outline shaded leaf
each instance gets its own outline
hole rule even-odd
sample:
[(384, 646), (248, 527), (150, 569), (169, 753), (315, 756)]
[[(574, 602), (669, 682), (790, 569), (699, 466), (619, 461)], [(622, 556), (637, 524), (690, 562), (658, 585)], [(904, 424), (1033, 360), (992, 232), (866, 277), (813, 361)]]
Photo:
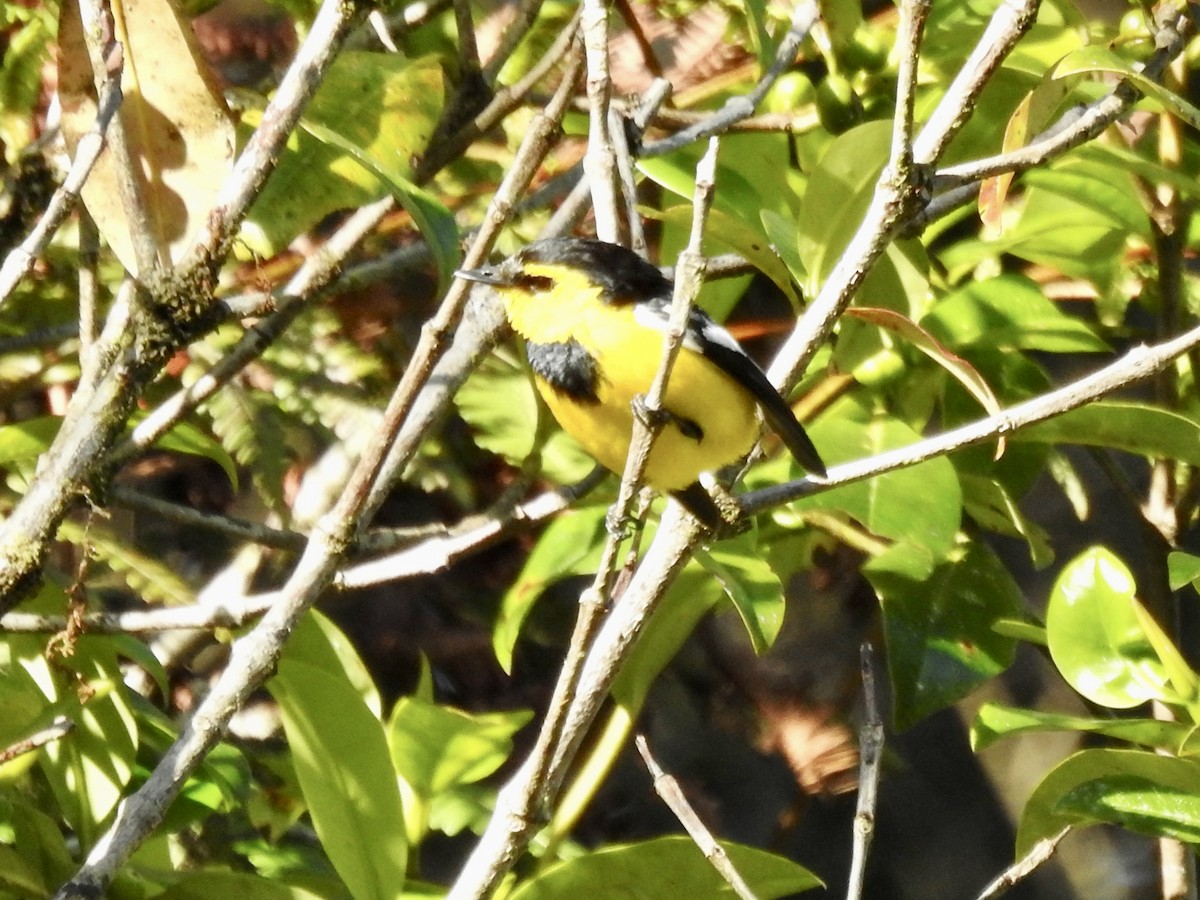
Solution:
[(511, 673), (513, 652), (521, 627), (534, 603), (551, 583), (569, 575), (591, 573), (598, 563), (605, 532), (606, 507), (584, 507), (559, 516), (546, 529), (526, 561), (521, 573), (503, 597), (500, 613), (493, 634), (493, 647), (500, 665)]
[(997, 621), (1018, 616), (1022, 609), (1021, 591), (998, 558), (982, 544), (973, 543), (955, 551), (928, 574), (924, 557), (902, 544), (869, 562), (863, 571), (881, 599), (889, 669), (893, 687), (893, 714), (898, 727), (908, 727), (927, 715), (958, 700), (1012, 663), (1016, 642), (994, 630)]
[(697, 551), (696, 560), (718, 583), (741, 617), (755, 652), (762, 654), (773, 644), (782, 626), (785, 607), (782, 582), (763, 557), (754, 534), (748, 532)]

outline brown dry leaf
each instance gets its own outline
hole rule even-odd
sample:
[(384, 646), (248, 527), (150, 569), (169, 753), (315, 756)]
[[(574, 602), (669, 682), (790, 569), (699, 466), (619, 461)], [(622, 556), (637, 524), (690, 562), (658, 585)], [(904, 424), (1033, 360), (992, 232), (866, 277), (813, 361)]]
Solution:
[[(235, 150), (235, 127), (187, 20), (169, 0), (112, 0), (116, 37), (124, 47), (123, 102), (120, 111), (132, 157), (139, 165), (137, 175), (149, 225), (162, 259), (177, 262), (231, 169)], [(64, 0), (59, 23), (59, 87), (63, 129), (70, 152), (74, 155), (79, 139), (94, 126), (98, 106), (77, 0)], [(130, 224), (121, 200), (111, 153), (106, 148), (83, 189), (83, 201), (110, 247), (129, 272), (137, 274)]]

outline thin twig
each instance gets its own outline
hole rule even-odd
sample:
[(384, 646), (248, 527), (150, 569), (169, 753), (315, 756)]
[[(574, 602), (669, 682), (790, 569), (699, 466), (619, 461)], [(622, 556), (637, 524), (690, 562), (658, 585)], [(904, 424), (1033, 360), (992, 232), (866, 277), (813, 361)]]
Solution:
[(994, 900), (1022, 881), (1053, 856), (1060, 842), (1071, 831), (1068, 825), (1055, 835), (1037, 842), (1022, 859), (1016, 862), (1002, 873), (982, 891), (976, 900)]
[(641, 733), (635, 737), (635, 745), (652, 778), (654, 790), (680, 822), (699, 849), (737, 896), (743, 900), (756, 900), (756, 895), (737, 870), (724, 849), (704, 824), (687, 799), (675, 778), (664, 771), (652, 754), (645, 738)]
[[(346, 590), (443, 572), (453, 564), (517, 532), (533, 528), (565, 510), (608, 475), (599, 468), (578, 483), (548, 491), (518, 505), (510, 514), (497, 513), (474, 517), (446, 531), (377, 558), (345, 566), (332, 579), (330, 588)], [(178, 630), (207, 630), (243, 627), (281, 600), (280, 591), (234, 597), (225, 589), (218, 601), (186, 606), (116, 612), (86, 612), (79, 620), (79, 627), (88, 632), (141, 634)], [(67, 623), (64, 617), (11, 611), (0, 618), (0, 633), (56, 633), (65, 629)], [(368, 532), (359, 545), (371, 546), (373, 532)]]
[(457, 158), (479, 137), (496, 126), (522, 103), (534, 88), (557, 66), (561, 65), (577, 35), (581, 15), (579, 11), (557, 36), (548, 50), (526, 75), (510, 87), (497, 89), (490, 102), (468, 122), (452, 135), (429, 146), (416, 166), (414, 178), (418, 184), (425, 182), (451, 161)]
[(91, 129), (79, 139), (71, 165), (62, 185), (56, 190), (41, 217), (28, 236), (8, 253), (0, 270), (0, 305), (6, 300), (32, 267), (79, 198), (82, 188), (104, 148), (107, 131), (121, 104), (122, 98), (119, 73), (100, 87), (96, 120)]
[(920, 175), (913, 163), (913, 150), (911, 145), (913, 104), (915, 93), (920, 45), (930, 0), (909, 0), (901, 4), (897, 43), (903, 64), (897, 90), (898, 103), (897, 117), (908, 117), (894, 126), (889, 161), (880, 175), (870, 206), (862, 222), (818, 293), (778, 352), (767, 374), (775, 385), (785, 387), (792, 385), (805, 369), (827, 337), (873, 266), (899, 230), (901, 224), (919, 205)]
[(307, 542), (307, 537), (297, 532), (274, 528), (264, 524), (203, 511), (166, 501), (120, 485), (114, 485), (109, 488), (108, 497), (116, 505), (148, 513), (189, 527), (210, 530), (235, 539), (281, 549), (298, 551), (303, 549)]
[(916, 139), (913, 148), (913, 159), (920, 165), (932, 165), (940, 159), (946, 148), (974, 111), (977, 99), (996, 71), (1018, 42), (1034, 23), (1041, 0), (1007, 0), (1000, 4), (985, 30)]
[(588, 144), (584, 160), (584, 169), (590, 188), (597, 237), (615, 243), (627, 244), (626, 230), (622, 227), (619, 180), (610, 128), (609, 113), (611, 94), (608, 60), (608, 4), (603, 0), (583, 0), (581, 24), (587, 67), (586, 87), (589, 104)]
[[(1059, 120), (1024, 147), (992, 157), (954, 165), (939, 170), (933, 180), (933, 185), (938, 191), (976, 184), (983, 179), (1010, 172), (1022, 172), (1041, 165), (1095, 138), (1130, 110), (1142, 93), (1129, 82), (1123, 80), (1107, 95), (1085, 107), (1069, 109)], [(1156, 33), (1156, 49), (1143, 68), (1143, 73), (1147, 78), (1160, 79), (1168, 64), (1181, 53), (1193, 29), (1191, 20), (1185, 15), (1162, 22)]]
[(536, 21), (544, 0), (522, 0), (512, 20), (508, 25), (502, 35), (500, 41), (493, 54), (483, 66), (483, 74), (488, 83), (494, 83), (502, 69)]
[(79, 352), (81, 357), (87, 356), (97, 338), (100, 325), (99, 299), (100, 285), (98, 276), (99, 254), (99, 231), (90, 214), (84, 208), (79, 215), (79, 253), (80, 261), (78, 277), (79, 311)]
[(852, 849), (852, 856), (847, 893), (848, 900), (861, 900), (865, 883), (866, 863), (874, 834), (876, 819), (875, 814), (885, 735), (876, 675), (876, 666), (874, 649), (869, 642), (864, 642), (860, 649), (862, 683), (864, 702), (864, 718), (860, 731), (860, 770)]
[(693, 125), (659, 141), (647, 143), (639, 155), (648, 158), (666, 154), (700, 140), (725, 133), (736, 123), (749, 118), (778, 78), (790, 68), (802, 43), (818, 20), (819, 14), (817, 4), (808, 0), (801, 0), (795, 7), (788, 31), (778, 47), (772, 64), (748, 94), (729, 98), (719, 110)]
[(59, 716), (51, 724), (20, 740), (4, 748), (0, 748), (0, 766), (16, 758), (62, 738), (74, 728), (74, 722), (65, 717)]
[(1113, 363), (1069, 384), (974, 422), (873, 457), (830, 467), (827, 481), (821, 482), (807, 478), (754, 491), (739, 498), (744, 514), (752, 515), (834, 486), (859, 481), (922, 462), (974, 444), (984, 442), (1072, 410), (1153, 375), (1181, 355), (1200, 345), (1199, 326), (1171, 340), (1154, 345), (1135, 347)]
[[(492, 199), (479, 230), (463, 261), (464, 269), (480, 265), (485, 259), (494, 241), (521, 195), (526, 189), (557, 136), (560, 123), (583, 66), (582, 49), (575, 43), (569, 56), (564, 78), (551, 102), (533, 121), (510, 167)], [(415, 402), (419, 390), (427, 383), (436, 362), (445, 350), (446, 343), (461, 315), (468, 298), (468, 282), (456, 278), (438, 310), (423, 326), (418, 344), (397, 390), (405, 398), (402, 412), (406, 417)], [(381, 502), (395, 474), (406, 466), (419, 447), (423, 432), (414, 430), (406, 432), (407, 439), (396, 441), (383, 467), (381, 480), (371, 491), (371, 506)]]
[[(133, 248), (138, 277), (145, 283), (155, 283), (167, 264), (166, 249), (156, 239), (156, 230), (152, 228), (145, 200), (141, 160), (135, 157), (123, 116), (119, 112), (110, 121), (106, 138), (112, 173), (115, 180)], [(98, 98), (110, 79), (121, 79), (129, 48), (121, 45), (109, 0), (86, 0), (79, 4), (83, 32)]]
[[(594, 583), (581, 595), (579, 612), (564, 662), (534, 748), (497, 797), (495, 813), (447, 896), (452, 900), (488, 897), (526, 845), (546, 804), (559, 791), (568, 766), (599, 708), (599, 703), (616, 670), (601, 663), (599, 672), (589, 674), (598, 647), (604, 648), (606, 663), (611, 642), (599, 640), (616, 620), (624, 624), (617, 654), (627, 653), (654, 605), (704, 533), (701, 525), (673, 502), (661, 523), (658, 540), (646, 556), (655, 561), (648, 571), (645, 564), (634, 574), (630, 589), (647, 571), (662, 575), (648, 592), (642, 586), (639, 596), (630, 601), (628, 588), (607, 621), (601, 617), (608, 604), (619, 543), (614, 532), (606, 543)], [(628, 511), (640, 473), (638, 458), (648, 454), (652, 431), (638, 431), (637, 419), (619, 497), (609, 514), (622, 520)], [(647, 403), (660, 402), (672, 359), (672, 338), (664, 338), (663, 360)], [(697, 204), (706, 208), (711, 201), (711, 168), (697, 169)], [(672, 321), (677, 307), (690, 302), (698, 286), (681, 286), (677, 279)], [(715, 168), (716, 151), (713, 146), (705, 156), (705, 166)], [(693, 229), (703, 224), (704, 213), (696, 212)], [(623, 614), (627, 609), (639, 613), (630, 622)], [(694, 234), (692, 239), (698, 252), (700, 238)]]
[(286, 330), (301, 312), (332, 289), (332, 281), (348, 256), (394, 206), (394, 199), (389, 197), (355, 211), (317, 251), (308, 255), (304, 263), (278, 295), (275, 303), (277, 311), (253, 325), (218, 362), (195, 382), (160, 403), (110, 455), (110, 461), (119, 462), (152, 445), (258, 356)]
[(368, 5), (337, 0), (324, 0), (304, 40), (262, 115), (260, 125), (254, 131), (217, 196), (210, 214), (204, 218), (187, 251), (181, 256), (183, 269), (188, 272), (205, 270), (223, 260), (229, 241), (279, 159), (284, 145), (333, 60), (345, 36), (358, 20), (366, 15)]

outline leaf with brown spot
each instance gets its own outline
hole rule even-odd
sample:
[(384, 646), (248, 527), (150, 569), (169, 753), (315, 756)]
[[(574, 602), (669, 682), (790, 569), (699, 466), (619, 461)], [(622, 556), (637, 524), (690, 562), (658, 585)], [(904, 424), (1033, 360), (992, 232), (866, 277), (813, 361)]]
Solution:
[[(235, 146), (234, 127), (221, 94), (202, 55), (190, 25), (169, 0), (113, 0), (115, 34), (125, 50), (121, 85), (124, 98), (120, 111), (149, 228), (162, 260), (177, 263), (232, 167)], [(95, 124), (97, 112), (96, 93), (77, 0), (64, 0), (59, 23), (59, 86), (63, 132), (72, 155), (81, 139)], [(129, 272), (137, 274), (130, 220), (121, 199), (111, 150), (106, 147), (83, 189), (83, 201), (110, 247)]]

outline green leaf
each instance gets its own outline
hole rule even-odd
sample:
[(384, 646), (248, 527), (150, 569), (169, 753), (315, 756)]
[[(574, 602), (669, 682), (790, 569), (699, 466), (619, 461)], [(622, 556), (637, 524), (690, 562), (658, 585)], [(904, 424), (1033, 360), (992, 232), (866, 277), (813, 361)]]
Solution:
[(1041, 423), (1013, 433), (1013, 440), (1076, 444), (1116, 449), (1152, 458), (1169, 458), (1200, 465), (1200, 426), (1190, 418), (1159, 408), (1132, 403), (1112, 401), (1098, 401), (1070, 411)]
[(1086, 324), (1064, 313), (1041, 293), (1035, 283), (1021, 276), (1005, 275), (983, 281), (973, 281), (946, 295), (929, 314), (921, 320), (921, 325), (945, 344), (957, 348), (980, 344), (1001, 349), (1022, 349), (1064, 353), (1105, 351), (1109, 348)]
[[(787, 266), (772, 248), (767, 235), (744, 220), (717, 208), (710, 211), (705, 233), (706, 239), (718, 242), (730, 252), (738, 254), (771, 280), (788, 299), (795, 310), (803, 305)], [(652, 217), (681, 227), (689, 227), (693, 214), (691, 204), (673, 206)]]
[[(693, 842), (687, 836), (668, 836), (637, 843), (598, 849), (578, 858), (556, 864), (518, 886), (511, 895), (511, 900), (556, 900), (569, 896), (620, 897), (629, 900), (661, 900), (668, 897), (734, 897), (734, 890), (716, 871)], [(729, 859), (759, 898), (776, 898), (818, 887), (823, 884), (809, 871), (785, 858), (754, 848), (729, 842), (721, 842)]]
[(1105, 73), (1120, 75), (1144, 93), (1160, 102), (1169, 111), (1193, 128), (1200, 128), (1200, 110), (1183, 98), (1146, 76), (1129, 61), (1119, 56), (1113, 51), (1103, 46), (1092, 45), (1075, 51), (1059, 62), (1055, 69), (1056, 77), (1067, 77), (1078, 74)]
[(296, 886), (280, 883), (260, 876), (224, 871), (202, 871), (186, 874), (163, 892), (155, 895), (156, 900), (209, 900), (216, 897), (235, 897), (239, 900), (319, 900), (320, 895)]
[(1069, 731), (1103, 735), (1118, 740), (1141, 745), (1151, 749), (1162, 749), (1177, 753), (1194, 729), (1191, 725), (1153, 719), (1095, 719), (1009, 707), (986, 702), (979, 710), (971, 727), (971, 746), (977, 751), (982, 750), (1005, 737), (1032, 732)]
[(1149, 241), (1151, 237), (1149, 217), (1127, 169), (1116, 164), (1069, 159), (1047, 169), (1034, 169), (1022, 176), (1026, 188), (1035, 188), (1074, 202), (1114, 228), (1128, 235), (1137, 235)]
[(410, 60), (400, 56), (351, 51), (341, 54), (328, 71), (273, 174), (251, 211), (251, 228), (243, 229), (243, 239), (265, 255), (274, 252), (336, 210), (364, 205), (393, 190), (411, 215), (432, 249), (440, 273), (451, 273), (458, 254), (457, 234), (450, 216), (438, 202), (410, 182), (412, 160), (424, 150), (440, 116), (444, 96), (440, 64), (433, 58)]
[(1054, 663), (1070, 685), (1090, 701), (1116, 709), (1132, 708), (1151, 699), (1178, 700), (1168, 686), (1168, 678), (1134, 611), (1136, 589), (1131, 573), (1120, 559), (1103, 547), (1092, 547), (1067, 564), (1050, 593), (1046, 616), (1048, 646)]
[(893, 689), (893, 714), (898, 727), (908, 727), (927, 715), (958, 700), (1009, 666), (1015, 653), (1015, 641), (998, 633), (993, 626), (999, 620), (1018, 616), (1022, 608), (1021, 591), (998, 558), (982, 544), (973, 543), (956, 550), (929, 574), (925, 557), (902, 544), (869, 562), (863, 571), (881, 599), (889, 668)]
[(57, 433), (62, 420), (58, 417), (42, 417), (0, 427), (0, 465), (10, 465), (35, 459), (48, 449)]
[(176, 570), (154, 557), (139, 551), (100, 525), (85, 526), (69, 519), (59, 525), (59, 537), (81, 548), (86, 548), (100, 562), (128, 585), (131, 589), (145, 600), (173, 606), (192, 605), (195, 601), (195, 592)]
[(497, 354), (491, 354), (456, 393), (454, 400), (460, 414), (472, 429), (474, 440), (479, 447), (499, 455), (515, 466), (521, 466), (536, 448), (542, 431), (548, 431), (541, 449), (542, 472), (557, 483), (571, 483), (584, 477), (596, 464), (570, 436), (552, 424), (553, 419), (539, 402), (528, 373), (524, 368)]
[(927, 331), (908, 318), (890, 309), (854, 307), (846, 311), (848, 315), (867, 321), (902, 338), (947, 371), (976, 399), (988, 414), (999, 413), (1000, 406), (990, 387), (977, 370), (966, 360), (952, 352)]
[(763, 557), (754, 534), (747, 532), (734, 538), (716, 543), (696, 554), (697, 561), (720, 585), (742, 619), (755, 652), (761, 654), (773, 644), (783, 623), (785, 604), (782, 583)]
[(14, 848), (0, 843), (0, 890), (6, 898), (42, 898), (51, 896), (48, 886), (38, 873)]
[(701, 620), (721, 599), (722, 589), (718, 582), (695, 561), (691, 561), (675, 580), (656, 608), (629, 658), (621, 668), (611, 690), (614, 700), (626, 710), (631, 721), (636, 718), (655, 679), (676, 655)]
[(322, 670), (334, 677), (347, 679), (370, 711), (378, 718), (382, 718), (382, 703), (377, 686), (349, 639), (342, 630), (323, 614), (311, 609), (300, 621), (288, 640), (287, 651), (288, 658)]
[[(220, 443), (197, 427), (187, 422), (179, 422), (153, 445), (159, 449), (173, 451), (206, 458), (218, 464), (229, 478), (236, 493), (239, 482), (236, 464), (230, 455)], [(130, 418), (130, 428), (136, 426), (145, 416), (141, 414), (136, 414)]]
[[(111, 643), (103, 636), (80, 639), (73, 655), (63, 662), (86, 679), (95, 692), (87, 701), (67, 712), (76, 725), (69, 734), (45, 747), (40, 762), (61, 809), (86, 846), (98, 836), (98, 829), (108, 818), (125, 793), (133, 773), (139, 742), (137, 722), (130, 704), (119, 663)], [(42, 683), (47, 696), (71, 706), (78, 703), (74, 685), (59, 688), (51, 683)]]
[(351, 680), (297, 659), (286, 649), (275, 676), (267, 685), (278, 702), (296, 770), (317, 834), (332, 864), (356, 900), (383, 900), (395, 897), (405, 880), (407, 846), (400, 794), (381, 725), (363, 701)]
[(493, 633), (493, 647), (500, 665), (511, 673), (513, 651), (522, 625), (536, 601), (550, 584), (566, 576), (592, 573), (598, 563), (604, 534), (606, 507), (583, 507), (557, 517), (546, 529), (526, 561), (521, 573), (502, 599), (501, 611)]
[(1179, 551), (1173, 551), (1168, 554), (1168, 563), (1169, 581), (1171, 590), (1176, 591), (1200, 578), (1200, 557)]
[(809, 181), (799, 216), (797, 237), (800, 258), (806, 261), (808, 279), (802, 286), (807, 296), (815, 296), (860, 225), (870, 203), (878, 177), (886, 162), (891, 140), (891, 120), (881, 120), (862, 124), (840, 135), (827, 150)]
[(1016, 854), (1022, 857), (1037, 841), (1057, 833), (1065, 826), (1108, 822), (1149, 835), (1171, 837), (1193, 843), (1200, 842), (1200, 761), (1180, 759), (1139, 751), (1095, 749), (1082, 751), (1066, 759), (1047, 775), (1034, 791), (1026, 805), (1018, 830)]
[(997, 533), (1022, 539), (1027, 543), (1034, 566), (1040, 569), (1052, 562), (1054, 556), (1048, 533), (1033, 520), (1024, 515), (1010, 491), (996, 478), (959, 471), (959, 479), (964, 491), (964, 508), (968, 515), (979, 524)]
[(496, 771), (511, 755), (513, 736), (533, 718), (529, 710), (475, 714), (412, 698), (401, 698), (396, 704), (387, 725), (392, 760), (396, 770), (420, 796), (429, 799), (455, 786), (479, 781)]
[[(869, 480), (850, 484), (798, 501), (790, 507), (799, 510), (839, 510), (853, 517), (874, 535), (926, 548), (931, 559), (942, 557), (952, 548), (961, 522), (962, 492), (952, 464), (946, 458), (937, 458), (910, 468), (887, 473)], [(919, 441), (921, 436), (898, 419), (873, 413), (851, 402), (841, 402), (822, 415), (808, 431), (828, 463), (865, 458)], [(748, 481), (756, 484), (773, 474), (770, 466), (759, 466)], [(781, 521), (786, 520), (786, 510), (775, 513)], [(789, 460), (789, 473), (798, 471)]]
[[(76, 865), (67, 847), (58, 822), (36, 807), (0, 794), (0, 823), (4, 823), (12, 830), (13, 848), (18, 850), (22, 866), (27, 866), (38, 874), (44, 886), (53, 886), (61, 884), (75, 871)], [(0, 879), (10, 876), (8, 866), (0, 863)], [(50, 896), (43, 886), (43, 892), (36, 896)]]

